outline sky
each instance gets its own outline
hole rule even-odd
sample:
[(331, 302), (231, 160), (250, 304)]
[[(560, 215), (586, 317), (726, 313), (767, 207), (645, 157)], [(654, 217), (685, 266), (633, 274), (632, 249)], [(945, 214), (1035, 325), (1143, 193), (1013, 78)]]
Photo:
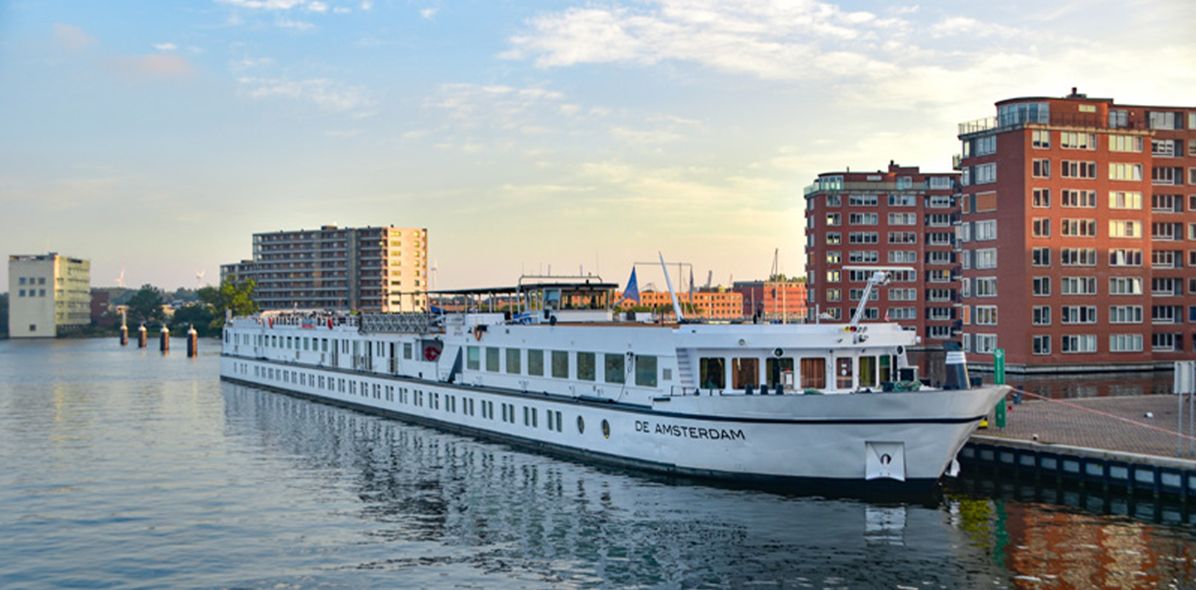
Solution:
[[(781, 271), (796, 276), (804, 270), (803, 190), (821, 171), (882, 169), (891, 160), (933, 171), (949, 171), (958, 122), (994, 115), (993, 102), (1015, 96), (1065, 96), (1071, 89), (1129, 104), (1196, 105), (1196, 2), (1176, 1), (824, 2), (810, 0), (638, 1), (230, 0), (69, 2), (0, 0), (0, 254), (56, 252), (92, 260), (92, 286), (113, 286), (123, 269), (128, 286), (150, 283), (169, 288), (216, 282), (220, 264), (251, 257), (251, 233), (334, 224), (426, 226), (437, 289), (514, 283), (520, 273), (595, 273), (621, 284), (635, 262), (666, 259), (692, 263), (700, 285), (712, 271), (715, 284), (766, 276), (778, 249)], [(661, 280), (649, 269), (640, 271), (641, 285)]]

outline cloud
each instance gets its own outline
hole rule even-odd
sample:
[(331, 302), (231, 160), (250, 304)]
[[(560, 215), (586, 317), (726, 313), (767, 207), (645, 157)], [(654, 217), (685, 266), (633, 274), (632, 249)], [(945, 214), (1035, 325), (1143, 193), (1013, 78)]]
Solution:
[(366, 90), (359, 86), (344, 85), (324, 78), (315, 78), (300, 80), (293, 80), (281, 78), (240, 77), (238, 81), (241, 94), (255, 100), (276, 99), (286, 99), (310, 103), (326, 111), (352, 114), (356, 117), (366, 117), (374, 115), (376, 103)]
[(173, 43), (169, 42), (154, 44), (153, 46), (156, 50), (163, 51), (173, 51), (177, 49), (177, 45)]
[(419, 11), (420, 16), (426, 20), (430, 20), (435, 17), (439, 9), (436, 7), (426, 7)]
[(311, 12), (322, 13), (329, 11), (329, 7), (326, 3), (318, 1), (311, 1), (306, 6), (306, 10)]
[(191, 76), (194, 72), (193, 66), (185, 59), (177, 55), (164, 53), (147, 55), (117, 57), (112, 60), (117, 68), (124, 73), (142, 77), (159, 78), (182, 78)]
[(503, 85), (480, 85), (463, 83), (443, 84), (436, 95), (426, 105), (447, 111), (449, 116), (465, 127), (495, 127), (508, 130), (515, 129), (527, 132), (539, 132), (543, 130), (540, 117), (549, 110), (558, 113), (565, 97), (562, 93), (540, 87), (515, 87)]
[(71, 25), (56, 23), (54, 26), (54, 36), (56, 41), (65, 48), (75, 50), (83, 48), (96, 43), (96, 39), (85, 32), (82, 28)]
[(362, 0), (359, 6), (362, 11), (370, 11), (373, 6), (373, 0)]
[(246, 9), (257, 10), (281, 10), (283, 11), (305, 5), (305, 0), (217, 0), (218, 3)]
[(305, 21), (280, 17), (275, 22), (275, 26), (285, 29), (300, 31), (307, 31), (315, 28), (315, 25), (309, 22)]

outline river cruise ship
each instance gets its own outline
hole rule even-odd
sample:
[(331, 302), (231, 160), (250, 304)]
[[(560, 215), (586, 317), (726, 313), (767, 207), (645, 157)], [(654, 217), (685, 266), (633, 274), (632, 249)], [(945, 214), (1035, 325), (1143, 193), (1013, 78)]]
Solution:
[(968, 383), (961, 353), (949, 353), (947, 374), (956, 376), (951, 388), (931, 388), (919, 383), (905, 351), (918, 342), (915, 334), (891, 323), (799, 324), (662, 322), (656, 315), (618, 312), (613, 284), (587, 280), (521, 282), (516, 287), (439, 292), (455, 301), (454, 312), (363, 314), (305, 311), (273, 312), (228, 319), (223, 334), (221, 373), (224, 379), (587, 460), (634, 467), (680, 476), (807, 488), (932, 488), (953, 465), (957, 451), (1005, 392), (1005, 387)]

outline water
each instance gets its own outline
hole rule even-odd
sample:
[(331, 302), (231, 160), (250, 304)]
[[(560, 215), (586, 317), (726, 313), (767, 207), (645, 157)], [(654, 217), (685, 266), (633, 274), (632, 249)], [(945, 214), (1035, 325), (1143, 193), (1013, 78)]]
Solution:
[(1190, 587), (1196, 584), (1196, 532), (1186, 511), (1090, 506), (1090, 499), (1062, 496), (1057, 500), (1075, 507), (1043, 503), (1000, 484), (967, 485), (925, 503), (884, 505), (672, 483), (629, 472), (596, 468), (218, 381), (217, 342), (202, 342), (202, 359), (118, 347), (112, 340), (26, 342), (0, 341), (0, 588), (76, 587), (356, 587), (566, 588), (575, 587), (949, 588)]

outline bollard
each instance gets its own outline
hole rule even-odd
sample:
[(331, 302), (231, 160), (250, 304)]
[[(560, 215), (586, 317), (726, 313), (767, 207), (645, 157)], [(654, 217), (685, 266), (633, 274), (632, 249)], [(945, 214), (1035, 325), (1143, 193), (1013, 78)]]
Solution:
[(191, 324), (187, 333), (187, 354), (188, 358), (192, 358), (198, 356), (198, 339), (197, 332)]
[(142, 325), (139, 326), (138, 347), (142, 349), (147, 348), (147, 343), (148, 341), (147, 330), (143, 323)]
[(119, 336), (119, 341), (121, 346), (127, 346), (129, 340), (128, 329), (127, 325), (122, 324), (120, 327)]
[(163, 325), (160, 331), (160, 351), (164, 353), (169, 352), (170, 344), (169, 336), (170, 332), (166, 325)]

